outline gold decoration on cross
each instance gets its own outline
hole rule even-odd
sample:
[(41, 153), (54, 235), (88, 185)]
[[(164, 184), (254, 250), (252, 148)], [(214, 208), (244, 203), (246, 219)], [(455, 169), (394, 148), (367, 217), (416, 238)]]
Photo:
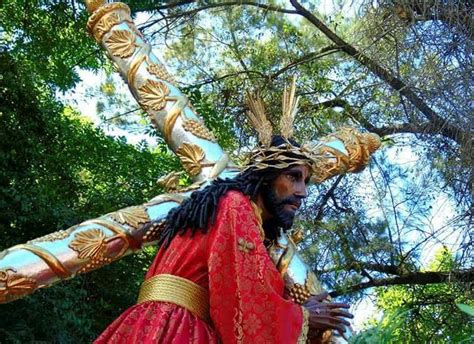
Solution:
[(157, 183), (164, 188), (166, 192), (170, 192), (174, 191), (178, 189), (179, 185), (180, 176), (182, 175), (182, 172), (173, 171), (165, 176), (158, 179)]
[(80, 259), (97, 259), (103, 256), (106, 249), (106, 236), (104, 232), (100, 229), (89, 229), (91, 230), (82, 231), (75, 234), (75, 238), (69, 245), (70, 248), (77, 252)]
[(91, 13), (92, 13), (102, 6), (106, 3), (106, 0), (85, 0), (86, 7), (88, 12)]
[(75, 239), (67, 246), (78, 253), (78, 258), (90, 260), (87, 264), (77, 271), (79, 273), (83, 273), (88, 272), (104, 265), (108, 264), (113, 260), (109, 257), (106, 257), (107, 249), (107, 241), (105, 233), (100, 229), (95, 228), (83, 231), (75, 234)]
[(134, 228), (138, 228), (139, 224), (144, 224), (150, 221), (148, 214), (145, 207), (139, 206), (131, 206), (133, 207), (128, 207), (117, 211), (112, 213), (109, 213), (108, 216), (113, 219), (113, 220), (122, 224), (126, 224)]
[(157, 81), (149, 79), (143, 85), (139, 87), (138, 92), (140, 99), (140, 103), (147, 108), (157, 111), (164, 109), (166, 105), (167, 101), (167, 97), (170, 92), (169, 88), (162, 82)]
[(204, 159), (205, 155), (203, 150), (198, 146), (194, 144), (188, 143), (183, 143), (176, 151), (176, 153), (180, 159), (182, 163), (184, 168), (189, 174), (193, 176), (199, 174), (202, 169), (200, 162)]
[(105, 43), (111, 51), (112, 55), (123, 58), (126, 58), (130, 56), (134, 53), (136, 47), (135, 40), (135, 34), (128, 30), (114, 30), (111, 34), (105, 41)]
[(0, 269), (0, 303), (4, 303), (19, 298), (23, 296), (31, 293), (37, 286), (37, 282), (33, 279), (16, 272), (16, 270), (11, 268)]
[[(125, 4), (120, 2), (112, 3), (105, 4), (96, 9), (89, 19), (87, 23), (87, 31), (91, 34), (100, 42), (97, 36), (97, 33), (95, 29), (96, 25), (102, 20), (110, 13), (120, 13), (121, 21), (126, 21), (130, 23), (133, 23), (130, 16), (131, 12), (129, 7)], [(132, 27), (136, 27), (133, 24)]]
[(197, 121), (191, 120), (183, 120), (182, 125), (185, 130), (190, 132), (197, 137), (213, 142), (216, 140), (216, 139), (212, 132), (202, 123)]
[(151, 74), (159, 78), (172, 84), (176, 83), (175, 82), (175, 81), (166, 69), (164, 65), (160, 64), (149, 64), (147, 67), (147, 71)]
[(101, 42), (100, 41), (104, 35), (108, 32), (116, 25), (120, 23), (120, 17), (118, 13), (113, 13), (106, 15), (101, 18), (101, 19), (97, 24), (94, 31), (94, 37), (97, 41)]
[(46, 248), (29, 243), (25, 244), (20, 244), (13, 247), (9, 249), (10, 251), (15, 250), (25, 250), (30, 252), (35, 255), (43, 261), (56, 275), (62, 279), (70, 278), (71, 273), (62, 263), (55, 255), (48, 250)]
[(59, 240), (62, 240), (68, 237), (75, 228), (77, 226), (75, 226), (65, 230), (60, 230), (35, 239), (33, 240), (28, 241), (27, 244), (33, 244), (43, 242), (51, 242)]

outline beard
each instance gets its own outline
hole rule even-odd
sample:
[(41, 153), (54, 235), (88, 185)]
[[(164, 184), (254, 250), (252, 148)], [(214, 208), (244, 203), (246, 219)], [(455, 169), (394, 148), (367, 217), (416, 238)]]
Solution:
[(293, 224), (295, 216), (295, 212), (286, 210), (285, 205), (301, 201), (301, 198), (296, 196), (291, 196), (283, 198), (279, 198), (271, 187), (265, 187), (262, 191), (262, 197), (265, 208), (272, 217), (264, 223), (263, 226), (266, 234), (269, 239), (276, 239), (279, 234), (279, 228), (282, 228), (285, 232), (291, 228)]

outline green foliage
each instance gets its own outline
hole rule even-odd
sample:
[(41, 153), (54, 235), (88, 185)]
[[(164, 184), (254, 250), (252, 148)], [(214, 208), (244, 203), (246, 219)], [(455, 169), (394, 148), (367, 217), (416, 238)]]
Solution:
[[(0, 80), (0, 194), (0, 250), (13, 246), (120, 208), (144, 202), (162, 191), (155, 184), (156, 178), (179, 167), (178, 160), (170, 156), (164, 146), (157, 146), (152, 152), (148, 148), (138, 149), (125, 143), (123, 139), (113, 139), (106, 136), (71, 108), (63, 106), (55, 100), (52, 94), (36, 76), (24, 71), (24, 66), (6, 51), (0, 54), (0, 68), (2, 76)], [(62, 343), (88, 343), (123, 310), (134, 303), (143, 275), (153, 256), (153, 250), (122, 260), (96, 273), (92, 273), (61, 284), (27, 298), (0, 307), (0, 342), (22, 343), (39, 340)]]
[[(473, 301), (472, 293), (469, 289), (468, 284), (453, 281), (448, 283), (433, 284), (421, 286), (393, 286), (376, 289), (376, 303), (378, 310), (383, 311), (384, 317), (366, 330), (353, 338), (352, 343), (447, 343), (469, 342), (473, 339), (472, 320), (464, 313), (472, 312), (472, 306), (460, 304)], [(446, 271), (454, 268), (454, 260), (451, 252), (445, 249), (441, 249), (436, 254), (430, 266), (430, 271)]]
[(50, 86), (61, 90), (65, 90), (73, 86), (78, 80), (76, 67), (89, 68), (97, 68), (99, 64), (98, 56), (101, 54), (93, 40), (89, 37), (85, 28), (88, 16), (82, 3), (72, 0), (68, 1), (20, 0), (7, 0), (2, 2), (0, 9), (0, 35), (2, 44), (17, 61), (21, 61), (24, 71), (38, 76)]
[(390, 316), (383, 319), (383, 324), (378, 324), (375, 326), (368, 329), (362, 333), (355, 336), (350, 340), (350, 344), (378, 344), (401, 343), (405, 343), (404, 341), (400, 341), (400, 338), (395, 339), (394, 334), (403, 324), (403, 317), (407, 311), (403, 310), (399, 310)]
[(205, 124), (216, 136), (218, 142), (225, 152), (231, 152), (236, 148), (235, 139), (235, 135), (233, 131), (232, 118), (231, 116), (223, 114), (217, 114), (208, 96), (204, 95), (199, 89), (194, 88), (183, 91), (189, 96), (191, 102), (199, 115), (203, 118)]

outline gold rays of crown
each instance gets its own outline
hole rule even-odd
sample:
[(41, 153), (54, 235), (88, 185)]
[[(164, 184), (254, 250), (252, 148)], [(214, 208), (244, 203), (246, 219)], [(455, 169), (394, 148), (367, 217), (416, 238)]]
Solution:
[[(294, 131), (293, 126), (299, 100), (295, 95), (296, 91), (296, 77), (293, 77), (291, 86), (284, 89), (282, 103), (282, 116), (280, 122), (280, 133), (285, 142), (277, 146), (271, 146), (271, 142), (273, 131), (272, 125), (265, 113), (265, 105), (257, 91), (254, 95), (247, 91), (246, 102), (249, 109), (247, 113), (249, 119), (257, 132), (260, 143), (249, 153), (244, 171), (250, 169), (260, 170), (268, 168), (283, 169), (297, 165), (307, 165), (311, 168), (314, 181), (321, 182), (336, 174), (347, 172), (356, 172), (361, 170), (368, 164), (370, 156), (380, 147), (380, 139), (377, 135), (369, 133), (362, 133), (352, 128), (343, 128), (316, 143), (303, 144), (299, 147), (292, 144), (289, 140), (293, 135)], [(338, 141), (344, 145), (344, 152), (323, 143), (327, 141)]]
[(260, 143), (248, 154), (246, 164), (245, 170), (252, 168), (259, 170), (271, 167), (277, 169), (283, 169), (297, 165), (309, 165), (312, 169), (316, 164), (315, 160), (320, 160), (320, 156), (313, 156), (310, 151), (303, 147), (294, 146), (289, 140), (294, 135), (294, 121), (298, 108), (299, 97), (296, 97), (296, 78), (294, 75), (290, 87), (285, 86), (282, 99), (282, 115), (280, 121), (280, 134), (283, 138), (285, 142), (277, 146), (271, 146), (271, 142), (273, 133), (273, 128), (265, 113), (265, 105), (258, 92), (254, 93), (246, 92), (246, 103), (249, 109), (247, 115), (252, 125), (257, 132)]
[[(249, 109), (247, 112), (247, 116), (257, 132), (259, 140), (264, 147), (269, 147), (270, 145), (273, 132), (273, 128), (271, 123), (268, 119), (265, 112), (265, 105), (258, 91), (255, 95), (254, 95), (248, 91), (246, 93), (246, 103)], [(280, 135), (287, 139), (292, 138), (294, 131), (293, 125), (295, 116), (298, 110), (299, 97), (295, 97), (296, 89), (296, 78), (294, 75), (289, 89), (285, 86), (282, 99), (282, 115), (280, 121)]]

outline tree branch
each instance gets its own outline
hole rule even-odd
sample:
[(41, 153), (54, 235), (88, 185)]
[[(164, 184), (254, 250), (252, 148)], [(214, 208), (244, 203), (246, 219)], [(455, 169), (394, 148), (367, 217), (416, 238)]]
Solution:
[(235, 77), (244, 74), (251, 75), (249, 74), (254, 74), (263, 79), (267, 80), (268, 78), (266, 75), (258, 71), (250, 70), (247, 70), (243, 71), (239, 71), (231, 73), (226, 74), (219, 77), (214, 77), (199, 81), (196, 83), (190, 84), (187, 86), (198, 87), (216, 82), (232, 77)]
[(352, 261), (351, 263), (342, 266), (340, 265), (327, 269), (314, 271), (318, 275), (326, 273), (334, 272), (343, 270), (346, 271), (352, 270), (358, 272), (365, 270), (393, 275), (401, 276), (403, 274), (403, 270), (400, 266), (384, 264), (363, 262), (359, 261)]
[(384, 273), (394, 275), (401, 275), (401, 273), (402, 269), (398, 266), (394, 265), (388, 265), (375, 263), (371, 263), (356, 261), (355, 261), (345, 268), (348, 270), (356, 270), (356, 271), (363, 268), (364, 269), (372, 271)]
[(293, 68), (300, 64), (307, 63), (313, 61), (317, 59), (334, 53), (340, 51), (339, 47), (333, 45), (323, 48), (316, 52), (311, 52), (297, 59), (279, 70), (272, 75), (271, 76), (272, 79), (274, 79), (280, 75)]
[(331, 197), (334, 194), (335, 190), (341, 181), (344, 176), (342, 174), (338, 176), (336, 180), (330, 188), (324, 195), (320, 202), (318, 202), (318, 207), (317, 214), (314, 221), (321, 221), (322, 218), (324, 213), (324, 208), (328, 201)]
[(345, 100), (340, 98), (337, 98), (329, 100), (313, 105), (318, 108), (332, 108), (339, 107), (344, 109), (348, 113), (351, 118), (360, 123), (363, 127), (369, 131), (377, 134), (381, 137), (394, 134), (409, 133), (416, 134), (435, 135), (440, 134), (439, 128), (430, 122), (414, 123), (404, 123), (378, 127), (374, 125), (368, 120), (357, 110)]
[[(398, 92), (415, 106), (425, 117), (428, 121), (421, 125), (415, 124), (406, 124), (381, 128), (368, 127), (369, 130), (374, 131), (380, 135), (385, 135), (397, 132), (424, 133), (425, 134), (439, 134), (451, 139), (461, 145), (472, 139), (472, 133), (466, 131), (438, 115), (416, 92), (415, 90), (378, 63), (345, 41), (334, 32), (296, 0), (289, 0), (296, 10), (292, 10), (271, 5), (262, 4), (250, 1), (233, 1), (209, 4), (180, 13), (172, 16), (181, 16), (192, 15), (204, 10), (221, 7), (232, 6), (251, 6), (270, 11), (288, 14), (298, 14), (304, 17), (321, 31), (325, 35), (338, 46), (338, 48), (356, 60)], [(183, 0), (146, 9), (163, 10), (196, 3), (198, 1)], [(285, 68), (293, 68), (292, 63)]]
[(321, 21), (304, 7), (297, 0), (290, 0), (290, 2), (300, 15), (305, 18), (320, 30), (323, 34), (340, 47), (340, 49), (352, 57), (367, 68), (410, 101), (430, 122), (433, 126), (437, 128), (438, 133), (451, 139), (460, 144), (463, 143), (464, 132), (459, 128), (451, 124), (446, 120), (441, 117), (433, 110), (417, 95), (413, 89), (386, 69), (345, 41), (330, 29)]
[(355, 292), (374, 287), (409, 284), (412, 285), (422, 285), (442, 283), (449, 282), (453, 280), (465, 282), (474, 282), (474, 268), (470, 269), (457, 271), (447, 271), (437, 272), (433, 271), (425, 272), (415, 272), (409, 273), (396, 277), (372, 280), (372, 281), (360, 283), (355, 285), (350, 286), (342, 290), (337, 290), (330, 293), (331, 297), (335, 297)]
[[(299, 13), (295, 10), (287, 9), (275, 6), (269, 5), (248, 1), (231, 1), (227, 2), (221, 2), (204, 5), (200, 7), (184, 12), (178, 14), (176, 15), (183, 16), (198, 13), (198, 12), (209, 9), (214, 8), (243, 5), (246, 6), (251, 6), (270, 11), (288, 14), (295, 14)], [(196, 1), (183, 0), (185, 1), (180, 1), (163, 5), (152, 7), (147, 7), (136, 9), (134, 10), (138, 11), (160, 10), (174, 8), (198, 2)]]
[(472, 38), (474, 25), (472, 17), (473, 6), (471, 1), (458, 1), (450, 3), (450, 2), (418, 0), (413, 0), (408, 2), (402, 1), (396, 1), (394, 4), (394, 11), (398, 18), (404, 21), (408, 24), (419, 21), (427, 21), (438, 20), (449, 26), (454, 28), (466, 34), (467, 38)]

